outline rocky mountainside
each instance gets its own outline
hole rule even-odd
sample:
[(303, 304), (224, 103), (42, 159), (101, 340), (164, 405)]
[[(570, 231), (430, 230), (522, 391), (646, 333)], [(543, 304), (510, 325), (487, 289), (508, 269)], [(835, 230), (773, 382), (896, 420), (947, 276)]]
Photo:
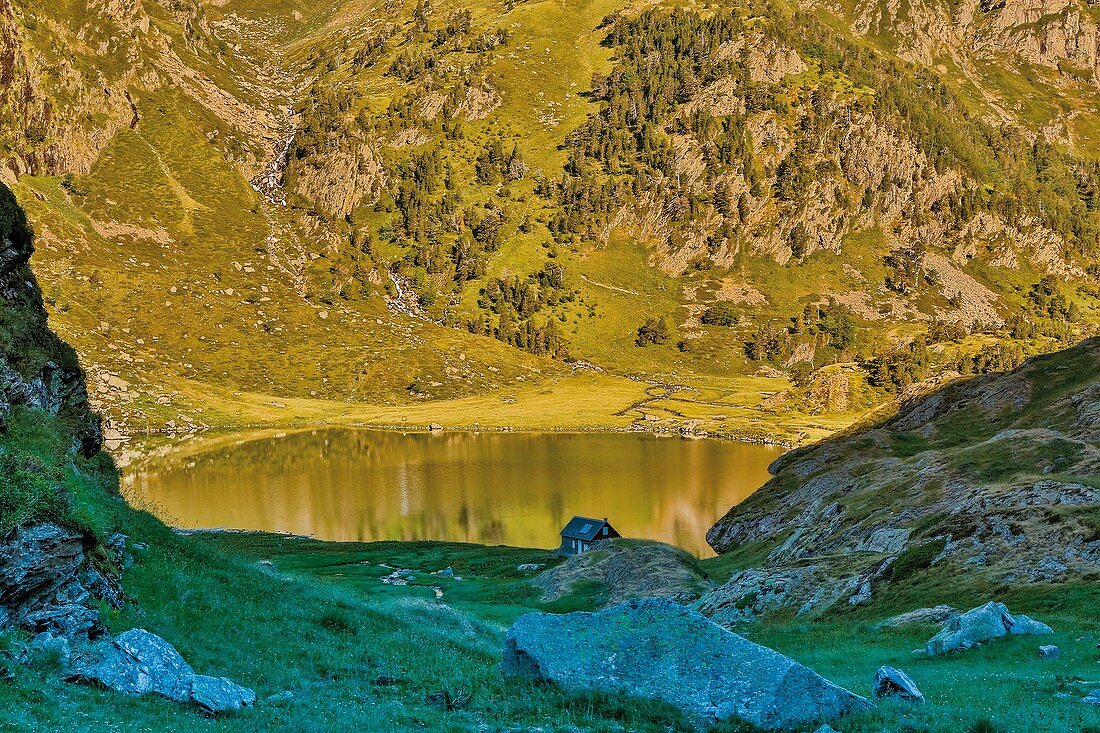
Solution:
[(0, 426), (7, 424), (14, 410), (21, 408), (41, 412), (56, 418), (72, 435), (75, 447), (87, 458), (100, 451), (102, 439), (99, 418), (91, 412), (83, 374), (73, 349), (58, 338), (47, 326), (47, 316), (37, 282), (28, 264), (33, 250), (32, 233), (24, 214), (8, 187), (0, 183), (0, 297), (4, 298), (0, 310)]
[(702, 600), (704, 613), (735, 622), (783, 606), (808, 612), (862, 604), (889, 588), (923, 577), (981, 578), (1003, 586), (1096, 579), (1100, 560), (1100, 483), (1100, 340), (1090, 339), (1069, 350), (1030, 359), (1016, 371), (956, 382), (928, 396), (902, 403), (895, 415), (832, 440), (784, 455), (772, 468), (775, 476), (767, 485), (716, 523), (707, 538), (720, 553), (742, 553), (762, 560)]
[(347, 413), (347, 404), (403, 405), (472, 397), (513, 402), (597, 368), (624, 390), (628, 379), (671, 388), (678, 397), (611, 406), (605, 420), (762, 436), (786, 414), (816, 434), (845, 423), (931, 373), (999, 370), (1093, 334), (1100, 320), (1100, 180), (1095, 8), (1082, 3), (806, 3), (799, 8), (752, 2), (701, 12), (675, 6), (635, 7), (611, 0), (563, 8), (547, 2), (400, 2), (83, 0), (75, 4), (1, 0), (0, 22), (0, 167), (41, 235), (34, 268), (47, 279), (46, 300), (56, 327), (87, 363), (94, 401), (114, 426), (183, 428)]
[(39, 632), (89, 636), (101, 635), (105, 630), (91, 604), (100, 601), (116, 607), (122, 602), (117, 582), (123, 548), (104, 552), (93, 562), (97, 542), (93, 534), (76, 531), (73, 485), (82, 479), (90, 486), (117, 486), (110, 463), (101, 452), (102, 437), (99, 418), (89, 407), (83, 374), (73, 350), (50, 332), (38, 285), (27, 264), (32, 252), (32, 233), (10, 189), (0, 183), (0, 359), (0, 521), (0, 627), (19, 626)]

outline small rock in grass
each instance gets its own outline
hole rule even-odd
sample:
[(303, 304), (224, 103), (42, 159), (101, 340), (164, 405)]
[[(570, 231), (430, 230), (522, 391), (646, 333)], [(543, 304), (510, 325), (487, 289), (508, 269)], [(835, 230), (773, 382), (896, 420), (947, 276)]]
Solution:
[(924, 704), (925, 698), (913, 680), (905, 672), (890, 666), (882, 666), (876, 671), (872, 685), (873, 696), (877, 698), (896, 697), (904, 700)]
[(1060, 648), (1054, 645), (1041, 645), (1038, 649), (1038, 658), (1043, 660), (1050, 659), (1058, 659), (1060, 656)]
[(525, 563), (517, 566), (517, 571), (524, 572), (535, 572), (544, 569), (545, 565), (541, 563)]
[(291, 691), (287, 690), (267, 696), (264, 700), (265, 703), (272, 704), (276, 704), (293, 700), (295, 696)]

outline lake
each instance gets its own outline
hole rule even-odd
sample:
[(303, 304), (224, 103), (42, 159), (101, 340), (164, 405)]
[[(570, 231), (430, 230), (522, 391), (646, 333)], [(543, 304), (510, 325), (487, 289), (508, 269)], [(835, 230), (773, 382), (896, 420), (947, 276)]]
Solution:
[(779, 448), (721, 441), (660, 438), (647, 434), (471, 433), (406, 434), (356, 429), (318, 429), (286, 433), (266, 433), (185, 440), (158, 446), (124, 468), (123, 493), (132, 504), (149, 510), (168, 523), (181, 528), (226, 528), (290, 533), (337, 541), (440, 540), (536, 547), (557, 547), (559, 531), (573, 514), (607, 518), (623, 536), (661, 540), (703, 557), (714, 554), (704, 540), (707, 529), (733, 505), (745, 499), (768, 479), (767, 465), (783, 452)]

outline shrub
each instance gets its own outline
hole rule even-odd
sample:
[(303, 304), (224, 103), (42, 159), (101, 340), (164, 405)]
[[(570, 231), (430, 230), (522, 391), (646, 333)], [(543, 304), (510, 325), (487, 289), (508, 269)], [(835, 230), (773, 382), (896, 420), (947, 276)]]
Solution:
[(644, 347), (653, 344), (658, 345), (667, 341), (670, 336), (670, 329), (667, 322), (664, 318), (650, 318), (637, 331), (636, 345)]
[(701, 323), (708, 325), (725, 326), (727, 327), (736, 325), (740, 319), (732, 304), (725, 302), (718, 302), (706, 309), (701, 316)]
[(932, 562), (945, 548), (947, 542), (946, 538), (937, 538), (925, 543), (908, 548), (902, 552), (890, 567), (886, 574), (889, 581), (900, 581), (920, 571), (929, 568)]

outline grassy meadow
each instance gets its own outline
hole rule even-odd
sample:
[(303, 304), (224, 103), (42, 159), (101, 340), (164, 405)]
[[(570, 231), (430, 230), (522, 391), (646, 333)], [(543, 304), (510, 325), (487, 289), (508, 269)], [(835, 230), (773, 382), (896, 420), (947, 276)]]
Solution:
[[(56, 681), (48, 665), (17, 671), (16, 679), (0, 687), (0, 728), (7, 730), (125, 731), (179, 729), (219, 731), (326, 731), (334, 727), (371, 730), (495, 731), (534, 727), (547, 731), (692, 731), (692, 724), (665, 705), (615, 696), (566, 694), (552, 686), (505, 680), (497, 671), (504, 629), (520, 614), (533, 609), (561, 612), (593, 609), (604, 597), (600, 586), (583, 585), (553, 604), (542, 603), (516, 565), (531, 562), (554, 564), (561, 560), (544, 550), (438, 543), (333, 544), (273, 535), (231, 534), (176, 536), (148, 517), (127, 512), (120, 528), (152, 546), (126, 575), (127, 592), (135, 602), (109, 619), (112, 628), (146, 627), (172, 641), (199, 672), (229, 676), (256, 689), (261, 700), (255, 709), (213, 720), (158, 698), (132, 699)], [(1096, 677), (1095, 588), (1065, 587), (991, 595), (1051, 623), (1058, 633), (1040, 641), (1061, 646), (1061, 660), (1038, 661), (1035, 638), (1006, 639), (960, 655), (923, 660), (909, 655), (936, 631), (927, 625), (886, 631), (874, 625), (896, 608), (878, 605), (812, 622), (782, 618), (739, 629), (753, 640), (793, 656), (839, 684), (866, 695), (875, 669), (883, 663), (906, 669), (929, 699), (924, 707), (882, 701), (872, 713), (833, 722), (844, 733), (878, 733), (885, 730), (942, 733), (977, 731), (1094, 733), (1096, 711), (1055, 693), (1083, 694)], [(920, 603), (979, 604), (992, 589), (958, 587), (925, 577)], [(408, 586), (386, 585), (380, 580), (398, 568), (414, 571)], [(718, 559), (700, 565), (720, 581), (724, 571)], [(450, 566), (461, 581), (432, 574)], [(745, 730), (725, 723), (713, 733)]]

